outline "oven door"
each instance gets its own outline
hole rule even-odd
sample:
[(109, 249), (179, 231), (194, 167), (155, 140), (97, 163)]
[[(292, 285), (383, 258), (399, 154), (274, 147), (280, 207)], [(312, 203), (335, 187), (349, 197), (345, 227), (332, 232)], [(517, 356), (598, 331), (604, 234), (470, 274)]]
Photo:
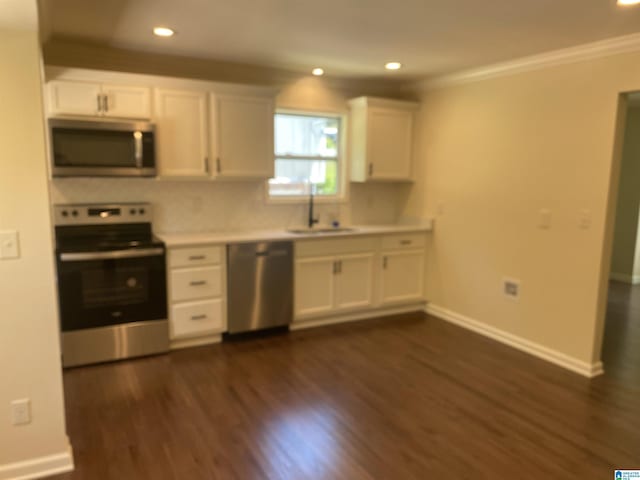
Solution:
[(166, 273), (164, 248), (151, 248), (98, 252), (59, 253), (58, 258), (58, 273), (61, 321), (61, 327), (63, 332), (154, 320), (163, 320), (167, 318)]

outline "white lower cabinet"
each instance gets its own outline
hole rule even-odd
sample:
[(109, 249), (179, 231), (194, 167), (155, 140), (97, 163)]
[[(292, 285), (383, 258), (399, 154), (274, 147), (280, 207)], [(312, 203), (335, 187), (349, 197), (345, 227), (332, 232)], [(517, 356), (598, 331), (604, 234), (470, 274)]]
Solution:
[(357, 239), (333, 239), (308, 241), (297, 245), (296, 250), (297, 254), (295, 268), (295, 319), (298, 320), (369, 308), (373, 303), (374, 289), (375, 238)]
[(226, 330), (226, 272), (225, 265), (226, 259), (224, 247), (215, 245), (200, 245), (191, 247), (170, 248), (168, 254), (169, 304), (170, 338), (173, 348), (211, 342), (219, 334)]
[(412, 233), (404, 235), (397, 234), (380, 236), (309, 240), (297, 242), (296, 247), (295, 280), (295, 321), (302, 323), (313, 319), (315, 324), (334, 321), (333, 317), (365, 313), (377, 309), (413, 306), (424, 301), (425, 235)]
[(351, 310), (370, 307), (373, 302), (373, 276), (374, 254), (369, 252), (364, 254), (345, 255), (333, 257), (305, 258), (296, 261), (295, 270), (295, 317), (305, 317), (325, 315), (344, 310)]
[(338, 310), (347, 310), (359, 308), (368, 308), (373, 304), (374, 256), (373, 252), (372, 253), (359, 254), (342, 256), (337, 259), (337, 277), (335, 296), (335, 308)]
[(221, 266), (209, 266), (207, 267), (176, 269), (171, 272), (171, 287), (170, 298), (172, 302), (193, 300), (211, 297), (219, 297), (222, 292)]
[(303, 317), (329, 313), (334, 309), (335, 299), (335, 259), (332, 257), (322, 257), (318, 258), (307, 258), (296, 260), (294, 277), (295, 279), (295, 317)]
[(224, 327), (223, 316), (223, 302), (221, 298), (207, 300), (187, 303), (175, 304), (171, 307), (171, 314), (170, 333), (172, 339), (181, 338), (206, 334), (213, 334), (221, 331)]
[(419, 301), (424, 299), (424, 272), (425, 256), (423, 250), (410, 250), (408, 251), (387, 251), (382, 253), (381, 264), (380, 289), (380, 303), (384, 305), (413, 301)]

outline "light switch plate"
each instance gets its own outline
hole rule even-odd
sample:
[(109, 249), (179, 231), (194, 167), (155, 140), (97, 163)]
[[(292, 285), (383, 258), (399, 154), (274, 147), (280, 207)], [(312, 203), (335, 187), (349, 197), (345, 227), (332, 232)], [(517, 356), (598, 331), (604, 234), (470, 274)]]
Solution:
[(587, 209), (584, 209), (580, 211), (579, 220), (579, 227), (582, 229), (589, 229), (591, 225), (591, 217), (592, 219), (591, 211)]
[(24, 399), (15, 400), (11, 402), (11, 419), (13, 425), (23, 425), (31, 423), (31, 406), (30, 399), (26, 398)]
[(15, 259), (19, 258), (19, 240), (17, 231), (0, 231), (0, 259)]

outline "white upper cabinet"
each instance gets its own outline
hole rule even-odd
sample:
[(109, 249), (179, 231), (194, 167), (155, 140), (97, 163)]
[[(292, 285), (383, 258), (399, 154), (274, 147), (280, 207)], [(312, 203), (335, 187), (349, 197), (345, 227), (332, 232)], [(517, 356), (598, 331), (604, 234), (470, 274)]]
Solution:
[(351, 142), (350, 146), (351, 172), (351, 179), (356, 182), (375, 181), (412, 181), (412, 154), (414, 113), (418, 105), (412, 102), (382, 99), (367, 97), (360, 97), (350, 101), (351, 113)]
[(105, 115), (113, 117), (126, 118), (142, 118), (146, 119), (151, 117), (150, 89), (145, 87), (125, 86), (121, 85), (103, 84), (102, 89)]
[(65, 115), (100, 116), (119, 118), (146, 119), (151, 117), (150, 98), (150, 88), (143, 87), (76, 81), (56, 80), (48, 82), (49, 111), (50, 115)]
[(159, 176), (196, 177), (204, 177), (209, 175), (207, 131), (207, 93), (191, 91), (156, 89), (155, 97), (154, 121), (156, 125), (156, 154)]
[(272, 97), (244, 95), (221, 94), (213, 93), (211, 97), (211, 156), (214, 161), (212, 165), (214, 176), (222, 178), (253, 178), (264, 179), (271, 178), (274, 173), (274, 102)]

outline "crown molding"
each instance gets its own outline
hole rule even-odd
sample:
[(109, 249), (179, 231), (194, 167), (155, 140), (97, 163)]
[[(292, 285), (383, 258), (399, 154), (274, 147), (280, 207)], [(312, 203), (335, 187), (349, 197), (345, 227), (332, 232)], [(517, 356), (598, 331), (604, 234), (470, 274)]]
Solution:
[(530, 56), (467, 70), (426, 80), (418, 84), (419, 90), (430, 90), (455, 85), (479, 81), (567, 64), (580, 62), (629, 52), (640, 51), (640, 32), (604, 40)]

